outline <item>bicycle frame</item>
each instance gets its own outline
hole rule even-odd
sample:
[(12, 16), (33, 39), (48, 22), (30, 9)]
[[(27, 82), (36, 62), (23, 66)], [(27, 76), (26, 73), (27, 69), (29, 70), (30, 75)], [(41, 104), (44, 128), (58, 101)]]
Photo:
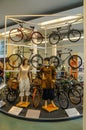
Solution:
[[(69, 52), (66, 52), (62, 53), (61, 51), (61, 53), (57, 51), (57, 55), (60, 60), (62, 63), (63, 64), (67, 59), (71, 57), (71, 52), (70, 51), (72, 51), (71, 49)], [(62, 60), (61, 57), (62, 55), (66, 55), (64, 54), (68, 54), (68, 56)]]
[[(68, 32), (71, 30), (71, 26), (73, 25), (69, 24), (64, 30), (62, 27), (57, 28), (57, 32), (56, 30), (55, 33), (59, 34), (60, 38), (60, 40), (62, 40), (66, 37), (64, 36), (67, 36)], [(61, 31), (67, 31), (64, 33), (65, 32), (62, 33)]]
[[(26, 28), (22, 26), (24, 25), (19, 24), (19, 28), (18, 29), (23, 33), (23, 37), (27, 37), (24, 39), (28, 39), (28, 41), (30, 41), (32, 37), (32, 35), (34, 31), (34, 27)], [(28, 32), (29, 35), (27, 35)], [(26, 30), (26, 31), (25, 32), (25, 30)]]

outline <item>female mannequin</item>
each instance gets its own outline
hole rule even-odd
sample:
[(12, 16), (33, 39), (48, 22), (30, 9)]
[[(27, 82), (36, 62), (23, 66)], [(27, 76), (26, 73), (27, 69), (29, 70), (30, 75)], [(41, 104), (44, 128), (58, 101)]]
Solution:
[[(28, 59), (24, 59), (23, 63), (20, 67), (19, 75), (18, 76), (19, 84), (20, 96), (19, 94), (20, 98), (20, 101), (22, 105), (24, 98), (25, 95), (26, 97), (26, 102), (28, 102), (28, 99), (30, 87), (30, 82), (29, 77), (30, 77), (31, 80), (31, 73), (30, 72), (31, 68), (29, 64), (28, 66)], [(28, 75), (29, 72), (29, 76)]]

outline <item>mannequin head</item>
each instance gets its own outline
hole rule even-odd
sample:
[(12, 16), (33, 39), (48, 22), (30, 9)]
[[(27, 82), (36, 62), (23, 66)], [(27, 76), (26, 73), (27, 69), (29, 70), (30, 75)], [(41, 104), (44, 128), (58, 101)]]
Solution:
[(23, 61), (23, 65), (28, 65), (28, 59), (26, 57)]
[(44, 64), (45, 66), (49, 66), (50, 62), (49, 64), (50, 60), (50, 58), (46, 57), (45, 59), (44, 57)]

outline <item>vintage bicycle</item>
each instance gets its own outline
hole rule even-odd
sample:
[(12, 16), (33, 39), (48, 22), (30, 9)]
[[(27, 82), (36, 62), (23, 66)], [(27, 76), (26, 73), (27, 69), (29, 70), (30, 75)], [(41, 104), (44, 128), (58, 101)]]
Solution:
[[(61, 51), (63, 50), (57, 50), (57, 56), (51, 56), (50, 59), (50, 63), (55, 65), (56, 68), (60, 66), (60, 67), (64, 65), (65, 61), (68, 60), (68, 64), (71, 68), (75, 69), (79, 68), (82, 64), (82, 58), (78, 55), (73, 55), (71, 54), (72, 50), (73, 49), (65, 48), (63, 49), (67, 51), (63, 52)], [(62, 55), (66, 55), (66, 57), (63, 57), (62, 59)]]
[(20, 22), (20, 24), (18, 21), (18, 25), (20, 25), (16, 28), (12, 28), (9, 33), (9, 37), (15, 44), (15, 42), (19, 42), (23, 40), (25, 41), (23, 42), (27, 41), (31, 41), (35, 44), (38, 45), (42, 43), (43, 39), (43, 37), (41, 33), (37, 31), (34, 30), (34, 26), (31, 26), (27, 28), (22, 25), (24, 24)]
[[(8, 57), (8, 64), (13, 68), (19, 68), (19, 67), (22, 63), (23, 59), (25, 58), (21, 51), (22, 50), (18, 48), (18, 49), (17, 53), (13, 54)], [(32, 66), (36, 68), (41, 67), (39, 66), (43, 64), (43, 59), (41, 55), (39, 54), (35, 54), (34, 56), (33, 51), (33, 49), (29, 49), (30, 53), (28, 60), (29, 64), (30, 62)], [(29, 53), (29, 52), (28, 51), (28, 53)]]
[[(32, 93), (32, 101), (33, 105), (35, 108), (39, 107), (40, 103), (42, 104), (42, 91), (41, 84), (41, 80), (38, 75), (34, 80), (33, 82)], [(67, 96), (63, 90), (62, 89), (60, 84), (58, 87), (57, 82), (55, 82), (55, 87), (54, 91), (55, 95), (55, 103), (57, 104), (58, 102), (59, 107), (63, 109), (64, 109), (68, 108), (69, 104), (69, 102)]]
[(68, 98), (72, 104), (77, 105), (80, 103), (81, 103), (82, 97), (80, 92), (79, 89), (76, 88), (78, 87), (71, 82), (73, 81), (63, 78), (61, 80), (61, 85), (64, 91), (64, 93), (65, 91), (68, 96)]
[(75, 29), (72, 28), (72, 24), (68, 24), (70, 25), (66, 26), (65, 30), (63, 27), (58, 27), (57, 30), (52, 32), (49, 36), (49, 40), (50, 44), (54, 45), (57, 44), (66, 37), (67, 37), (70, 42), (76, 42), (80, 40), (81, 36), (81, 32), (79, 30)]

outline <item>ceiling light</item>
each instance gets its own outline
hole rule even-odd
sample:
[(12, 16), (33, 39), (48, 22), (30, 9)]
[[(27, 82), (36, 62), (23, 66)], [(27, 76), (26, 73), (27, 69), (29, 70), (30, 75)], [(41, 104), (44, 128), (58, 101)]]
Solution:
[(40, 23), (38, 24), (42, 26), (45, 25), (57, 23), (64, 21), (77, 19), (82, 17), (78, 15), (74, 16), (69, 16), (60, 18), (47, 21)]

